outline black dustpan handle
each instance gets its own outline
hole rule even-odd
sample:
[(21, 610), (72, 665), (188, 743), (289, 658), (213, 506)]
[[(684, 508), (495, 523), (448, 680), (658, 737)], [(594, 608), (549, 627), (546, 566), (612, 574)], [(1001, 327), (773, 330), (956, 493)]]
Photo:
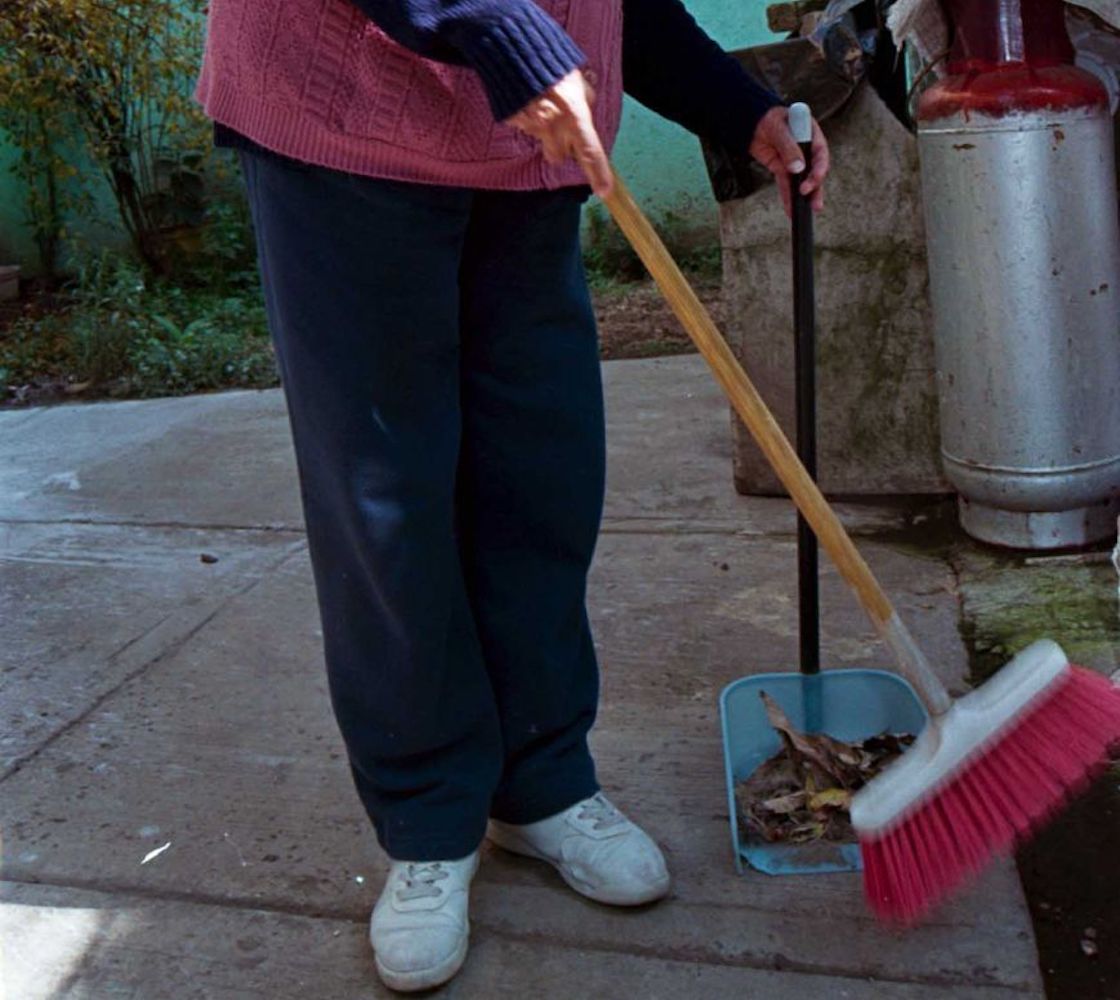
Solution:
[[(791, 178), (792, 205), (793, 281), (795, 341), (797, 451), (803, 465), (813, 480), (817, 478), (816, 428), (815, 297), (814, 293), (813, 216), (809, 197), (800, 193), (800, 187), (811, 169), (811, 114), (806, 104), (798, 103), (791, 107), (789, 113), (790, 128), (803, 153), (804, 170)], [(800, 669), (802, 674), (811, 675), (820, 670), (818, 545), (816, 535), (804, 517), (798, 513), (798, 558)]]

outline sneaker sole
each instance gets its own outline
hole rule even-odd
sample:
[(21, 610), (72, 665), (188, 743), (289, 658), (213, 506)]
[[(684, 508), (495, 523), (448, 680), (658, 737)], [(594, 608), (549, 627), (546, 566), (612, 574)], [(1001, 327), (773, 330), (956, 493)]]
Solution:
[(487, 834), (487, 839), (496, 846), (511, 853), (547, 863), (557, 871), (568, 886), (581, 895), (603, 904), (622, 907), (635, 907), (649, 904), (665, 897), (671, 888), (671, 877), (667, 875), (664, 880), (653, 884), (639, 896), (624, 896), (613, 895), (608, 891), (581, 882), (560, 863), (536, 850), (531, 844), (515, 833), (489, 828)]
[(443, 962), (429, 968), (404, 972), (391, 969), (385, 966), (375, 952), (375, 963), (379, 976), (384, 984), (391, 989), (398, 992), (415, 992), (432, 989), (447, 982), (455, 976), (464, 964), (468, 952), (469, 930), (455, 953)]

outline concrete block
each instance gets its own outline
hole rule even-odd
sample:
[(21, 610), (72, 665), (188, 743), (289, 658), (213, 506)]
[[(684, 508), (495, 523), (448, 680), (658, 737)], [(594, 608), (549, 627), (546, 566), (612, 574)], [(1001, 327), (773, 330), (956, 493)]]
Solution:
[[(818, 441), (820, 482), (831, 494), (862, 495), (949, 492), (940, 467), (937, 397), (916, 142), (870, 88), (860, 88), (846, 109), (826, 125), (833, 159), (825, 210), (816, 219), (816, 278), (818, 321)], [(794, 348), (790, 225), (772, 191), (722, 205), (721, 220), (729, 341), (788, 434), (794, 434)], [(735, 484), (741, 493), (773, 495), (784, 491), (743, 426), (736, 419)]]

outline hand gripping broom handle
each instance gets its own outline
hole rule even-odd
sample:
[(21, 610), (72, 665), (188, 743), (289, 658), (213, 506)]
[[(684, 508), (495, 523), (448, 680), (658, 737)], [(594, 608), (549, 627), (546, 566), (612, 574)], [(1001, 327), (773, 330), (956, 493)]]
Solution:
[(871, 619), (878, 632), (893, 650), (903, 675), (915, 687), (932, 716), (947, 711), (952, 701), (837, 517), (798, 458), (795, 451), (673, 259), (616, 173), (611, 193), (604, 202), (706, 361), (798, 508)]

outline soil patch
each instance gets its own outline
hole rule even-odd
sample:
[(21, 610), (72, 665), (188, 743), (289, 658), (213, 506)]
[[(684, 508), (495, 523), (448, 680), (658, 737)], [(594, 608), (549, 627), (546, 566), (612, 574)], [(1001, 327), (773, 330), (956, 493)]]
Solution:
[(1120, 782), (1120, 765), (1114, 765), (1082, 796), (1018, 852), (1017, 861), (1031, 911), (1047, 995), (1055, 1000), (1120, 1000)]
[[(593, 290), (593, 300), (600, 333), (601, 356), (606, 360), (650, 357), (696, 353), (692, 342), (652, 281), (615, 283)], [(726, 317), (720, 281), (714, 277), (690, 278), (699, 297), (711, 313), (717, 325), (722, 329)]]

